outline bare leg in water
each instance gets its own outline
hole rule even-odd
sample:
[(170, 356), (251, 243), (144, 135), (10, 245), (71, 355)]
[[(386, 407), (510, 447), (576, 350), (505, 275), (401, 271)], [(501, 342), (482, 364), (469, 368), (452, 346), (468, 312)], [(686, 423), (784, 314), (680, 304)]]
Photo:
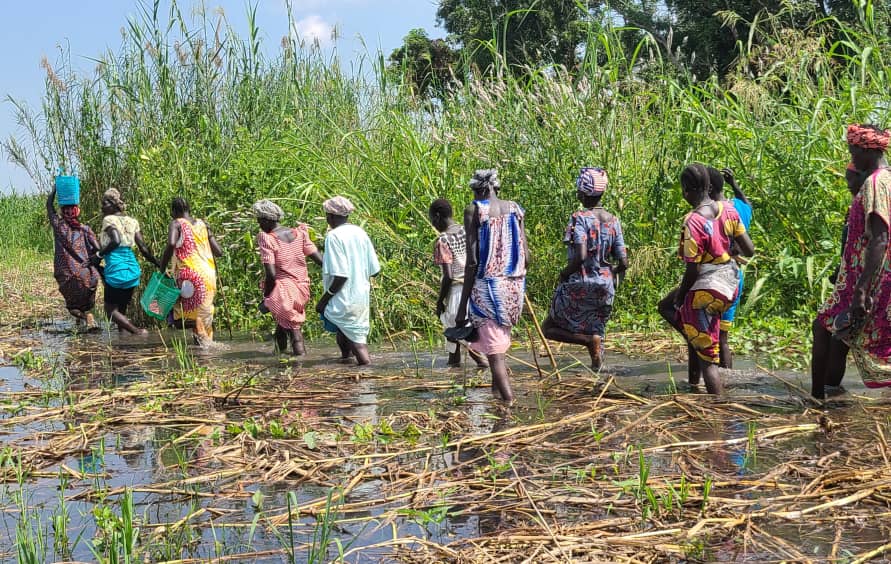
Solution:
[(845, 343), (832, 338), (831, 334), (816, 319), (812, 325), (813, 335), (812, 358), (811, 362), (812, 384), (812, 396), (817, 399), (825, 399), (825, 386), (840, 386), (846, 370), (846, 359), (849, 348)]
[(143, 335), (149, 333), (146, 329), (136, 327), (119, 309), (118, 305), (106, 302), (104, 305), (106, 316), (117, 325), (120, 329), (128, 332), (132, 334), (138, 334)]
[(338, 330), (337, 335), (337, 342), (341, 352), (341, 362), (345, 363), (349, 361), (351, 355), (355, 355), (358, 366), (369, 365), (371, 361), (369, 352), (366, 344), (355, 343), (349, 340), (342, 332)]
[(279, 325), (277, 325), (274, 336), (275, 340), (276, 353), (283, 354), (287, 349), (287, 345), (288, 339), (287, 330)]
[(300, 328), (297, 328), (290, 330), (290, 340), (293, 354), (296, 356), (301, 356), (306, 354), (305, 342), (304, 337)]
[(598, 335), (592, 335), (576, 334), (555, 325), (552, 319), (548, 316), (545, 320), (542, 326), (542, 331), (547, 339), (560, 342), (585, 346), (590, 356), (592, 369), (599, 370), (602, 364), (602, 338)]
[(339, 348), (341, 352), (341, 363), (345, 364), (349, 362), (353, 352), (352, 350), (351, 343), (342, 332), (338, 330), (336, 336), (336, 340)]
[(492, 377), (492, 386), (493, 394), (508, 404), (512, 403), (514, 398), (510, 383), (508, 372), (505, 359), (505, 354), (491, 354), (487, 355)]
[[(461, 366), (461, 349), (459, 344), (454, 352), (449, 353), (447, 365), (451, 367), (457, 367)], [(488, 368), (489, 365), (485, 357), (472, 350), (468, 350), (469, 356), (475, 361), (477, 368)]]

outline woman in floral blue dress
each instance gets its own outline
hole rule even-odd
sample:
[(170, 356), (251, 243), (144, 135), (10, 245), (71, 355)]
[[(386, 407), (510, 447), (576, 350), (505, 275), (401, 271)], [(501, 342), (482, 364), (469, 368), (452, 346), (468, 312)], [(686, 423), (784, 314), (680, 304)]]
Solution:
[(600, 168), (587, 167), (582, 169), (576, 183), (577, 196), (584, 208), (573, 213), (567, 226), (564, 241), (568, 248), (568, 265), (561, 271), (558, 285), (543, 330), (547, 339), (586, 346), (591, 359), (592, 368), (599, 370), (603, 355), (602, 347), (606, 324), (610, 317), (619, 276), (627, 269), (627, 253), (619, 220), (601, 206), (601, 200), (608, 184), (607, 172)]

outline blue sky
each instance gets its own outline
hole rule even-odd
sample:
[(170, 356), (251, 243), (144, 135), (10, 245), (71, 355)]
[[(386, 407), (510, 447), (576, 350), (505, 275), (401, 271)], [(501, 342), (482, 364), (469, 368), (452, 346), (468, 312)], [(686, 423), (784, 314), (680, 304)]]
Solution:
[[(3, 3), (4, 24), (0, 25), (0, 87), (3, 102), (0, 106), (0, 137), (20, 136), (11, 105), (5, 101), (7, 95), (25, 102), (32, 107), (39, 107), (46, 73), (39, 65), (45, 55), (51, 63), (58, 58), (60, 46), (70, 50), (72, 62), (87, 71), (96, 65), (90, 60), (109, 48), (120, 45), (122, 26), (139, 11), (137, 0), (16, 0)], [(360, 36), (371, 52), (379, 48), (387, 55), (400, 44), (403, 37), (412, 28), (425, 28), (432, 37), (444, 36), (444, 31), (435, 27), (436, 0), (291, 0), (297, 31), (307, 38), (317, 37), (326, 48), (335, 48), (344, 62), (365, 51)], [(289, 30), (284, 0), (249, 0), (257, 5), (257, 17), (266, 47), (274, 50)], [(30, 178), (8, 160), (4, 152), (0, 161), (0, 192), (28, 192), (36, 188)], [(207, 11), (220, 7), (237, 30), (246, 30), (245, 16), (248, 0), (204, 0)], [(198, 0), (179, 0), (180, 8), (186, 13)], [(339, 40), (331, 42), (331, 30), (336, 27)], [(163, 0), (162, 5), (167, 6), (170, 0)]]

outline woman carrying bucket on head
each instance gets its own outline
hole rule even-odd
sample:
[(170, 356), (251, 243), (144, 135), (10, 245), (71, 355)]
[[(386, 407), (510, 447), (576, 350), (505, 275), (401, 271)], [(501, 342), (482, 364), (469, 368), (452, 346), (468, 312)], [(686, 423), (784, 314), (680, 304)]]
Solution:
[(189, 203), (183, 197), (176, 197), (171, 201), (171, 214), (173, 219), (169, 225), (168, 240), (159, 268), (163, 273), (172, 260), (173, 276), (180, 290), (180, 300), (173, 310), (174, 324), (192, 329), (198, 345), (207, 347), (213, 340), (214, 299), (217, 287), (215, 257), (220, 257), (224, 253), (204, 222), (191, 216)]
[(104, 216), (100, 237), (101, 249), (97, 257), (104, 259), (105, 265), (103, 274), (105, 285), (104, 303), (106, 314), (120, 329), (136, 334), (148, 333), (145, 329), (137, 328), (126, 316), (126, 311), (132, 298), (133, 291), (139, 285), (141, 270), (132, 249), (137, 246), (141, 253), (149, 262), (158, 267), (159, 263), (144, 242), (138, 221), (124, 213), (126, 207), (118, 189), (110, 188), (104, 193), (101, 203)]
[(80, 222), (79, 194), (60, 197), (60, 213), (57, 213), (53, 202), (57, 192), (55, 185), (46, 202), (46, 211), (54, 236), (54, 275), (68, 311), (76, 320), (78, 325), (84, 324), (88, 330), (98, 328), (92, 313), (100, 275), (98, 269), (91, 263), (96, 262), (94, 257), (99, 250), (99, 242), (90, 227)]

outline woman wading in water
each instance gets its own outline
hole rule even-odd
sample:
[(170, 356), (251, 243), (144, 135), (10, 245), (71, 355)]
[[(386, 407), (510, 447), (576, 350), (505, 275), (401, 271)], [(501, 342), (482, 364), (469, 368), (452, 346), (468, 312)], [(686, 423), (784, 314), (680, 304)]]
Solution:
[(135, 326), (125, 315), (134, 291), (138, 287), (141, 275), (141, 271), (132, 248), (137, 247), (142, 255), (152, 264), (160, 269), (160, 264), (144, 242), (138, 221), (124, 214), (125, 204), (118, 190), (112, 187), (104, 193), (101, 204), (104, 216), (100, 236), (101, 249), (96, 260), (103, 258), (105, 262), (103, 274), (105, 285), (104, 305), (106, 314), (120, 329), (136, 334), (146, 334), (146, 330)]
[(100, 277), (99, 271), (93, 263), (98, 263), (95, 257), (99, 250), (99, 243), (91, 228), (79, 222), (80, 210), (79, 205), (64, 205), (60, 207), (60, 214), (55, 211), (54, 200), (57, 190), (53, 188), (46, 201), (47, 216), (53, 231), (54, 241), (54, 275), (68, 311), (75, 318), (78, 325), (85, 325), (88, 330), (98, 329), (92, 311), (95, 305), (95, 297)]
[(263, 284), (264, 306), (272, 315), (276, 322), (275, 339), (278, 352), (286, 352), (288, 340), (294, 355), (303, 355), (307, 352), (301, 328), (306, 318), (305, 308), (310, 298), (310, 282), (307, 266), (307, 258), (321, 266), (323, 258), (309, 236), (308, 226), (300, 224), (293, 228), (279, 225), (285, 214), (279, 206), (268, 200), (260, 200), (253, 205), (252, 209), (261, 230), (257, 238), (257, 244), (266, 277)]
[(627, 268), (627, 254), (619, 220), (601, 206), (601, 200), (609, 182), (606, 171), (600, 168), (583, 168), (576, 181), (577, 196), (584, 209), (573, 213), (566, 228), (564, 242), (567, 246), (567, 265), (560, 273), (559, 281), (547, 318), (543, 324), (543, 332), (548, 339), (587, 347), (593, 368), (599, 370), (602, 362), (605, 328), (611, 314), (616, 289), (621, 275)]
[(171, 213), (172, 219), (168, 229), (168, 242), (161, 261), (162, 273), (172, 261), (173, 275), (181, 291), (180, 299), (172, 312), (175, 325), (192, 329), (195, 339), (200, 346), (207, 346), (213, 342), (214, 299), (217, 287), (215, 257), (220, 257), (224, 253), (204, 222), (191, 216), (189, 203), (183, 198), (177, 197), (171, 201)]
[(702, 377), (710, 394), (723, 394), (723, 385), (718, 374), (720, 330), (720, 316), (732, 305), (739, 288), (739, 269), (731, 254), (731, 241), (735, 242), (741, 254), (748, 257), (753, 256), (754, 248), (737, 213), (733, 208), (714, 201), (709, 196), (710, 185), (709, 172), (703, 164), (692, 164), (685, 167), (680, 179), (684, 198), (693, 209), (684, 219), (679, 255), (687, 266), (680, 286), (668, 294), (659, 304), (659, 313), (688, 341), (688, 380), (691, 386), (697, 387)]
[(330, 229), (325, 238), (323, 263), (323, 283), (326, 291), (315, 308), (321, 316), (326, 330), (336, 333), (337, 343), (341, 351), (341, 362), (348, 363), (351, 356), (355, 356), (358, 365), (368, 365), (371, 360), (367, 345), (367, 337), (370, 331), (370, 302), (371, 278), (379, 273), (380, 265), (374, 247), (365, 231), (360, 227), (349, 222), (349, 216), (355, 209), (348, 198), (336, 196), (322, 203)]
[(891, 172), (885, 167), (883, 157), (891, 139), (891, 133), (870, 125), (851, 125), (847, 132), (847, 140), (854, 170), (859, 172), (859, 177), (852, 173), (850, 180), (863, 182), (850, 207), (842, 261), (833, 291), (821, 308), (813, 325), (812, 374), (812, 395), (820, 400), (826, 396), (826, 386), (839, 387), (844, 376), (845, 356), (849, 347), (865, 385), (871, 388), (891, 386), (891, 320), (888, 313), (891, 309), (891, 265), (889, 243), (891, 235)]
[(487, 356), (491, 370), (493, 394), (510, 404), (513, 396), (504, 355), (511, 346), (511, 328), (519, 319), (524, 301), (525, 277), (529, 256), (524, 224), (524, 211), (516, 202), (498, 199), (500, 185), (496, 169), (477, 170), (469, 183), (475, 199), (464, 211), (467, 257), (461, 301), (456, 316), (456, 326), (465, 326), (468, 318), (478, 332), (478, 339), (469, 345), (472, 350)]

